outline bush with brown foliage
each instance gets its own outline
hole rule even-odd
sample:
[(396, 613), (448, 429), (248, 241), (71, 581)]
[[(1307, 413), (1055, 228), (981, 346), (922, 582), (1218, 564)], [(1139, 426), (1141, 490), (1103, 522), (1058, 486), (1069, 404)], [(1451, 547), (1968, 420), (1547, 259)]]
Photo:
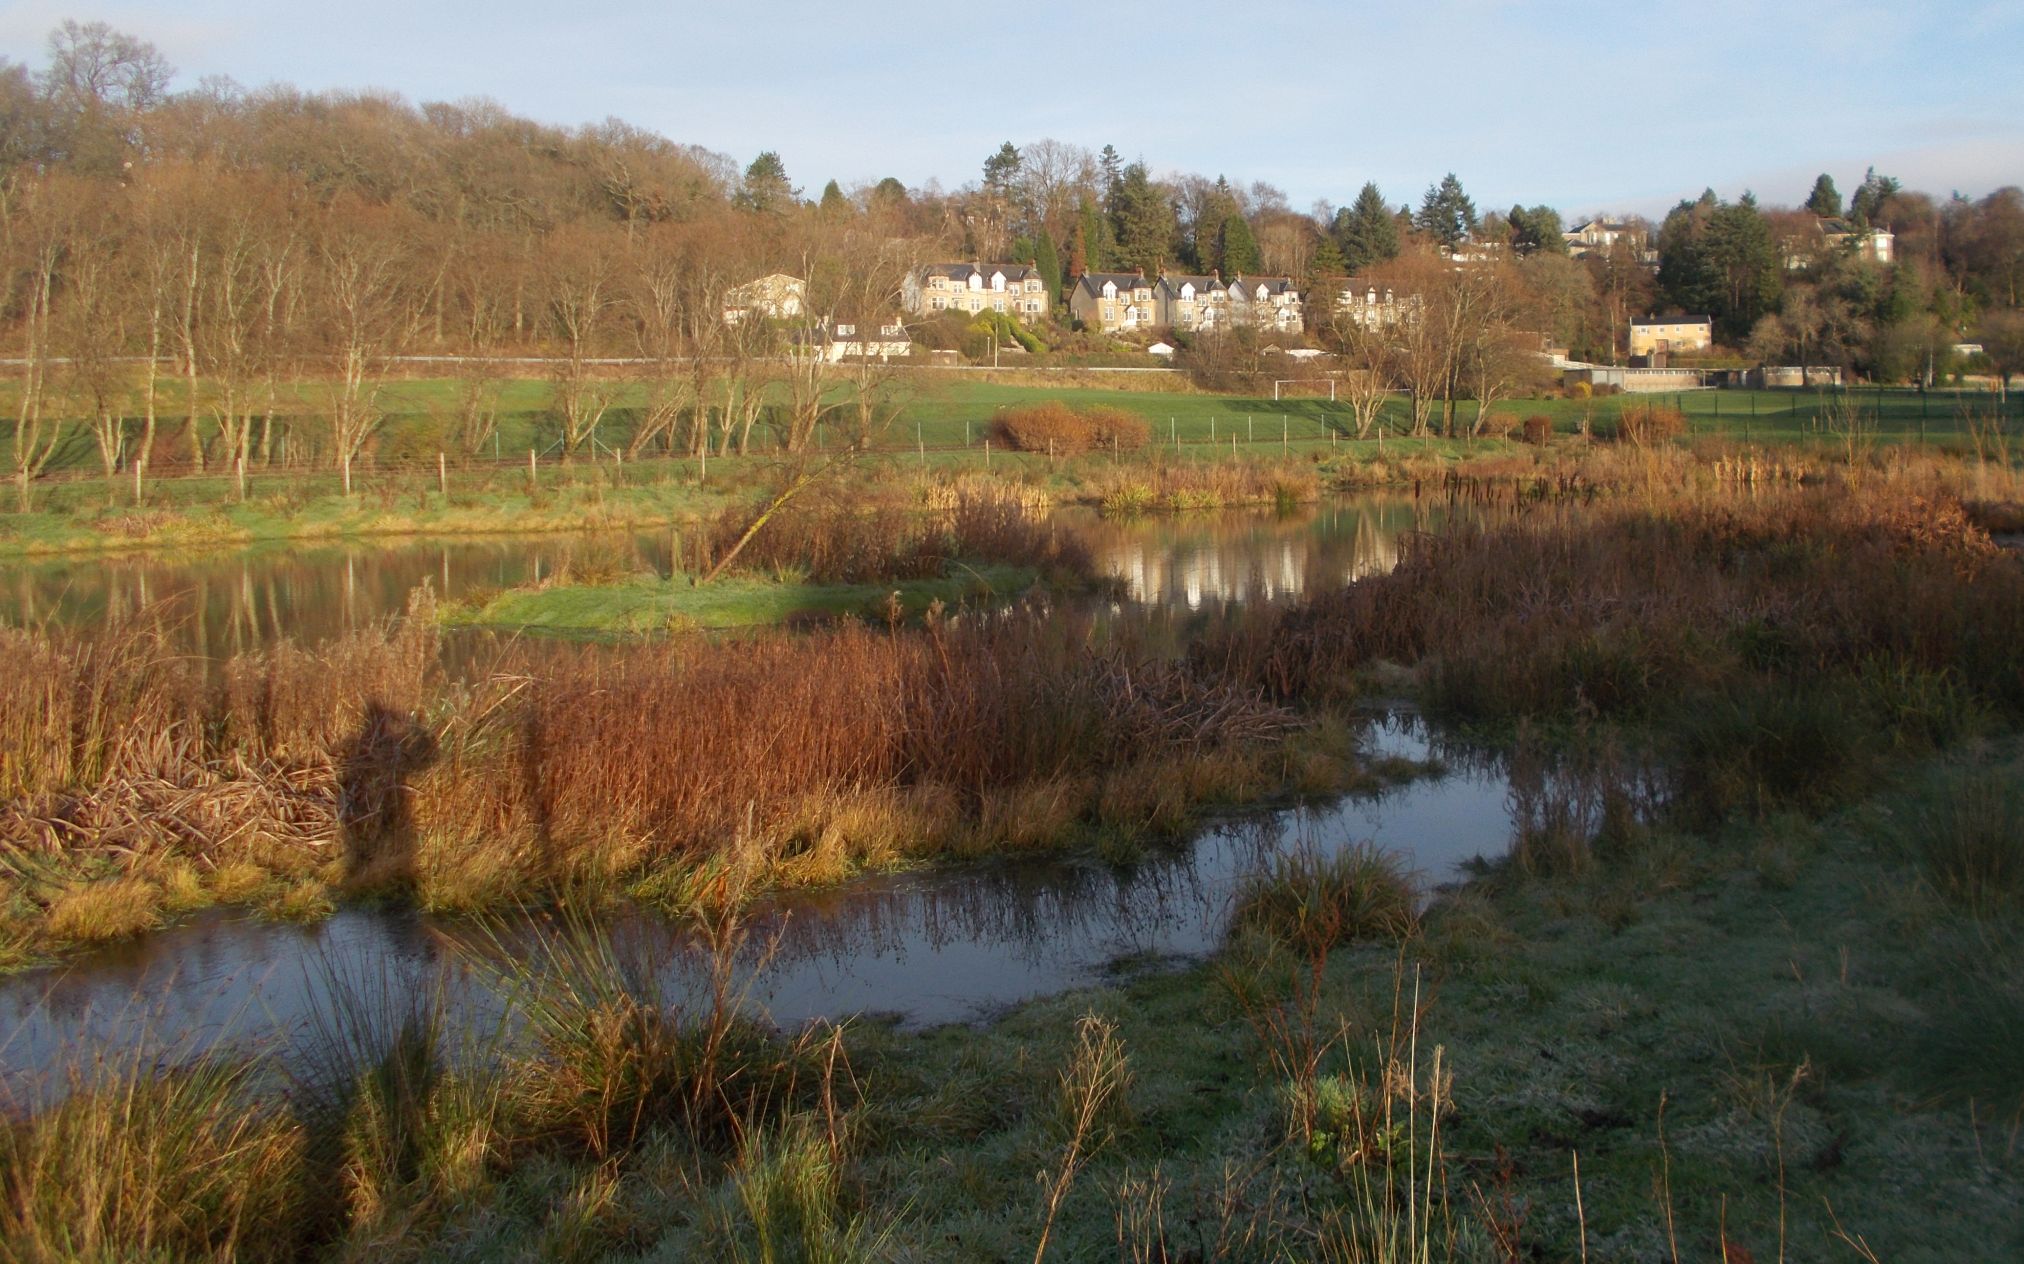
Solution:
[(1015, 450), (1067, 456), (1089, 451), (1131, 451), (1144, 447), (1150, 438), (1150, 427), (1142, 417), (1121, 408), (1097, 406), (1082, 411), (1057, 401), (999, 411), (991, 425), (991, 438)]
[(1618, 416), (1617, 431), (1619, 437), (1640, 445), (1649, 445), (1671, 441), (1686, 433), (1688, 427), (1686, 415), (1678, 408), (1652, 403), (1642, 403), (1626, 406)]
[(1534, 414), (1525, 418), (1522, 424), (1521, 436), (1525, 443), (1537, 446), (1543, 446), (1551, 440), (1554, 428), (1552, 418), (1542, 414)]

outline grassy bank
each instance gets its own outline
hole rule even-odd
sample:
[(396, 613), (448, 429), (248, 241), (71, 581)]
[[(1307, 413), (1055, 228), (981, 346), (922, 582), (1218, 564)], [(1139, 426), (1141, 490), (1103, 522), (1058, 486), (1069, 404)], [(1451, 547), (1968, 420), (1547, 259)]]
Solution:
[[(1517, 399), (1499, 407), (1491, 436), (1448, 439), (1412, 436), (1407, 401), (1389, 400), (1374, 431), (1358, 440), (1346, 406), (1313, 397), (1285, 399), (957, 381), (922, 389), (863, 463), (857, 481), (890, 485), (978, 478), (1036, 488), (1056, 499), (1100, 503), (1116, 484), (1190, 483), (1160, 504), (1272, 503), (1276, 484), (1318, 483), (1327, 489), (1411, 485), (1450, 475), (1611, 483), (1622, 460), (1603, 454), (1624, 430), (1622, 415), (1655, 404), (1647, 396)], [(506, 394), (497, 450), (450, 456), (439, 475), (440, 413), (454, 383), (403, 382), (375, 453), (359, 469), (355, 494), (341, 495), (336, 475), (299, 444), (287, 459), (249, 471), (244, 488), (229, 473), (157, 478), (136, 504), (129, 481), (90, 478), (91, 445), (80, 436), (54, 468), (62, 478), (32, 485), (27, 510), (11, 499), (0, 519), (0, 556), (236, 544), (260, 540), (639, 527), (702, 518), (777, 476), (783, 457), (762, 433), (751, 453), (696, 460), (646, 452), (630, 463), (614, 458), (626, 440), (622, 407), (597, 451), (569, 466), (560, 466), (538, 383), (517, 383)], [(1844, 393), (1703, 391), (1656, 400), (1673, 418), (1656, 448), (1792, 472), (1961, 457), (2009, 467), (2019, 421), (1986, 395), (1897, 391)], [(1002, 410), (1052, 402), (1121, 409), (1142, 419), (1151, 441), (1140, 450), (1059, 457), (988, 446), (991, 423)], [(1526, 419), (1536, 419), (1543, 445), (1517, 442)], [(1473, 405), (1464, 402), (1458, 419), (1473, 427)], [(542, 456), (530, 487), (528, 452)]]
[[(1956, 887), (1960, 849), (2017, 864), (2019, 755), (2009, 744), (1907, 765), (1893, 785), (1815, 818), (1782, 815), (1701, 832), (1655, 827), (1621, 843), (1589, 871), (1538, 876), (1509, 861), (1416, 917), (1393, 868), (1365, 863), (1262, 870), (1246, 928), (1211, 963), (1139, 974), (1025, 1006), (986, 1025), (911, 1033), (863, 1024), (780, 1035), (738, 1017), (735, 989), (687, 1003), (655, 990), (652, 970), (585, 923), (565, 922), (515, 970), (527, 1024), (479, 1064), (453, 1058), (439, 1002), (341, 987), (314, 1038), (330, 1042), (282, 1103), (232, 1064), (169, 1072), (104, 1063), (71, 1085), (71, 1096), (0, 1125), (0, 1241), (22, 1259), (151, 1252), (173, 1258), (1006, 1260), (1053, 1259), (1774, 1260), (2006, 1259), (2024, 1244), (2024, 1071), (2014, 1054), (2020, 1023), (2018, 877)], [(1989, 808), (1929, 830), (1972, 787), (2008, 787)], [(701, 916), (727, 956), (744, 933), (721, 909)]]

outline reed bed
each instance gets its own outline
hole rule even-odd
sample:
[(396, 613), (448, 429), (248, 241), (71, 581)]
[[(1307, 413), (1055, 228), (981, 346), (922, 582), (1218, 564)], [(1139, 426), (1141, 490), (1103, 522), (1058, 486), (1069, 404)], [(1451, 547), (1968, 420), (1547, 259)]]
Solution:
[[(100, 638), (14, 632), (41, 669), (0, 692), (14, 795), (0, 804), (0, 864), (11, 901), (53, 936), (57, 909), (82, 886), (122, 880), (166, 905), (194, 881), (202, 897), (281, 904), (284, 887), (411, 890), (430, 908), (471, 908), (543, 892), (636, 885), (685, 897), (728, 864), (790, 882), (819, 882), (949, 848), (1052, 847), (1107, 831), (1171, 833), (1203, 789), (1232, 783), (1196, 770), (1227, 756), (1238, 766), (1293, 734), (1292, 715), (1244, 688), (1205, 678), (1173, 660), (1131, 653), (1082, 618), (1034, 610), (885, 630), (852, 623), (802, 634), (772, 632), (715, 643), (689, 639), (614, 647), (504, 647), (473, 678), (454, 682), (443, 672), (426, 595), (403, 618), (315, 651), (285, 645), (202, 672), (168, 654), (162, 628), (118, 628)], [(125, 902), (67, 924), (143, 927), (154, 921)], [(320, 897), (302, 888), (290, 907), (313, 911)]]

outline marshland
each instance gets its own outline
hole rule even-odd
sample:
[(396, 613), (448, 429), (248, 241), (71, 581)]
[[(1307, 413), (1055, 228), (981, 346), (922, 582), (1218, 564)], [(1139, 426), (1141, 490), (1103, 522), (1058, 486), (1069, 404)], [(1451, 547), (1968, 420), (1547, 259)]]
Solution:
[[(2019, 488), (2009, 464), (1889, 449), (1844, 460), (1622, 440), (1384, 499), (1302, 494), (1256, 510), (1062, 512), (1016, 482), (888, 480), (781, 510), (716, 578), (771, 588), (864, 582), (864, 600), (726, 631), (665, 612), (518, 631), (498, 616), (543, 600), (584, 611), (696, 591), (770, 496), (655, 532), (201, 557), (15, 574), (1, 715), (6, 900), (4, 1236), (18, 1257), (200, 1257), (1267, 1258), (1963, 1258), (2020, 1234), (2020, 931), (2024, 569), (1998, 538)], [(957, 567), (1019, 574), (909, 605), (886, 596)], [(290, 626), (293, 592), (335, 612)]]

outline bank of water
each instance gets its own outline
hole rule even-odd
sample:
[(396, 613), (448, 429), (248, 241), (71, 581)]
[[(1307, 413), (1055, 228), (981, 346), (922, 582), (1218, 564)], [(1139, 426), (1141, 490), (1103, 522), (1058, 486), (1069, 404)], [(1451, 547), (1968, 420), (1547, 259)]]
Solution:
[[(782, 1028), (863, 1014), (890, 1016), (911, 1027), (977, 1020), (1024, 1000), (1101, 981), (1124, 968), (1154, 968), (1204, 957), (1222, 943), (1235, 890), (1276, 852), (1303, 847), (1324, 855), (1365, 842), (1401, 855), (1428, 889), (1459, 879), (1471, 858), (1502, 853), (1512, 830), (1508, 787), (1501, 767), (1477, 754), (1434, 750), (1424, 725), (1401, 716), (1372, 722), (1363, 741), (1369, 758), (1435, 761), (1433, 771), (1383, 792), (1314, 806), (1231, 815), (1188, 841), (1120, 867), (1090, 858), (990, 862), (874, 877), (825, 890), (777, 894), (757, 902), (738, 969), (747, 1007)], [(399, 909), (349, 907), (312, 926), (281, 924), (234, 912), (214, 912), (125, 945), (79, 954), (60, 967), (0, 979), (0, 1083), (27, 1084), (74, 1060), (159, 1048), (181, 1057), (213, 1048), (299, 1054), (340, 1003), (337, 993), (413, 996), (441, 988), (455, 1025), (468, 1032), (493, 1028), (506, 1005), (492, 963), (548, 930), (542, 917), (482, 925)], [(613, 932), (670, 997), (700, 994), (710, 961), (689, 929), (640, 910), (614, 918)]]

